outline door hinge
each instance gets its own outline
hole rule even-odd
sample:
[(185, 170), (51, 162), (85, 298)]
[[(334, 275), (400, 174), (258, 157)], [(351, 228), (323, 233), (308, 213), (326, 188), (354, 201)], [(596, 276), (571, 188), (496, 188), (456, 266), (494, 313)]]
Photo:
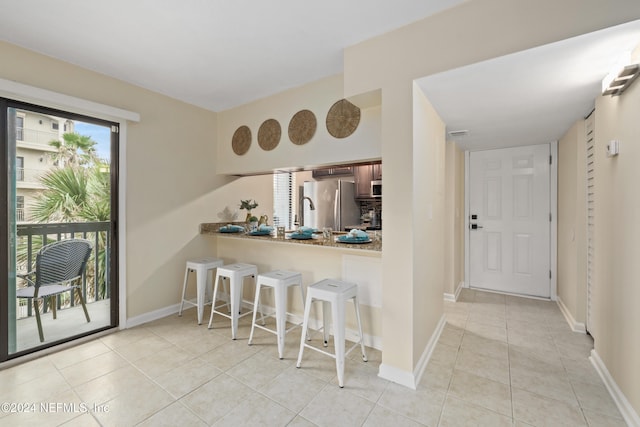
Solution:
[(550, 211), (549, 216), (549, 222), (552, 222), (552, 214)]
[(551, 166), (552, 162), (552, 155), (550, 155), (549, 158), (549, 163)]
[(111, 132), (118, 134), (119, 132), (119, 127), (115, 125), (112, 125), (111, 128)]
[(552, 272), (553, 271), (549, 270), (549, 279), (553, 278), (552, 277)]

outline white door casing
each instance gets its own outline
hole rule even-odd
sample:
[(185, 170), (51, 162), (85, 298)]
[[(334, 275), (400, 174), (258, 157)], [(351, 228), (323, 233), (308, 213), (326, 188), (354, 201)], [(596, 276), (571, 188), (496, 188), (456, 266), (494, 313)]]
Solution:
[(550, 272), (551, 235), (550, 177), (550, 144), (472, 152), (469, 156), (468, 200), (469, 204), (468, 236), (469, 248), (469, 287), (546, 298), (552, 297)]

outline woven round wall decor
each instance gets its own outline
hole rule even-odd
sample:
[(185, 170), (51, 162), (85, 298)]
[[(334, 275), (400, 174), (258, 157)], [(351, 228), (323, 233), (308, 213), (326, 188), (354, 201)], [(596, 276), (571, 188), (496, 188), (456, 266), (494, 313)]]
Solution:
[(274, 119), (268, 119), (263, 122), (260, 127), (258, 133), (258, 143), (261, 148), (266, 151), (273, 150), (279, 143), (281, 136), (281, 127), (278, 121)]
[(243, 155), (249, 150), (251, 143), (251, 131), (248, 126), (240, 126), (234, 133), (232, 140), (232, 148), (235, 154), (239, 155)]
[(301, 110), (294, 115), (290, 121), (288, 131), (289, 138), (291, 142), (297, 145), (303, 145), (310, 141), (314, 135), (317, 127), (317, 121), (313, 112), (309, 110)]
[(358, 127), (361, 113), (359, 108), (347, 100), (345, 99), (341, 99), (332, 105), (327, 114), (326, 121), (327, 131), (336, 138), (345, 138), (352, 134)]

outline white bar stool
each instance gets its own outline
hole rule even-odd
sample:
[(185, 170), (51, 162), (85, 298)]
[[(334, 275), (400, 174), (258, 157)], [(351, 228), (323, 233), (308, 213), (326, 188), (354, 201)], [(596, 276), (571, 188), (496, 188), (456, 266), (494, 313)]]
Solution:
[[(279, 358), (283, 360), (283, 354), (285, 338), (286, 333), (295, 328), (301, 326), (301, 324), (295, 325), (286, 330), (286, 323), (287, 311), (287, 297), (289, 288), (293, 286), (299, 286), (303, 307), (304, 305), (304, 290), (302, 284), (302, 277), (301, 273), (282, 270), (277, 270), (270, 272), (258, 275), (257, 279), (252, 324), (248, 345), (252, 344), (254, 329), (256, 327), (277, 335), (277, 342)], [(265, 326), (256, 324), (256, 317), (261, 293), (260, 291), (266, 287), (274, 289), (275, 293), (275, 313), (268, 314), (267, 317), (275, 317), (276, 321), (276, 331)], [(262, 324), (264, 325), (264, 314)]]
[[(354, 348), (360, 345), (363, 359), (366, 363), (367, 359), (363, 342), (363, 334), (357, 294), (357, 284), (330, 279), (325, 279), (308, 287), (299, 353), (296, 367), (300, 368), (304, 348), (306, 347), (332, 357), (336, 360), (336, 364), (339, 386), (344, 388), (344, 359)], [(335, 350), (335, 355), (314, 347), (304, 342), (307, 333), (310, 310), (313, 301), (321, 301), (323, 305), (323, 324), (324, 346), (328, 346), (329, 332), (328, 321), (330, 308), (332, 313)], [(345, 304), (348, 299), (353, 299), (354, 307), (358, 325), (359, 339), (349, 350), (345, 352)]]
[[(202, 258), (188, 261), (187, 260), (180, 308), (178, 315), (182, 316), (183, 307), (185, 302), (186, 303), (197, 307), (198, 324), (201, 324), (204, 310), (204, 305), (211, 303), (205, 301), (205, 293), (210, 294), (211, 283), (208, 272), (219, 267), (223, 266), (224, 262), (220, 259), (209, 257)], [(196, 272), (196, 302), (185, 299), (186, 289), (188, 281), (188, 277), (191, 272)]]
[[(238, 323), (239, 318), (251, 314), (251, 310), (243, 314), (239, 314), (241, 309), (243, 284), (246, 277), (252, 277), (255, 285), (255, 280), (258, 273), (256, 265), (241, 263), (236, 263), (222, 266), (218, 268), (216, 274), (216, 278), (213, 295), (213, 301), (210, 319), (208, 326), (210, 330), (212, 327), (214, 312), (232, 320), (232, 339), (236, 339)], [(226, 282), (227, 278), (229, 282), (230, 315), (216, 310), (223, 305), (215, 307), (215, 302), (217, 299), (218, 286), (220, 281)]]

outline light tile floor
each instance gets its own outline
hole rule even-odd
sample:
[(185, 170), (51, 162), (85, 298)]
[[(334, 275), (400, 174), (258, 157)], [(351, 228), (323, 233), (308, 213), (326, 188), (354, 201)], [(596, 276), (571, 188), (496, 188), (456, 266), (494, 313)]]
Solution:
[(314, 351), (305, 351), (301, 370), (295, 367), (300, 335), (299, 329), (288, 335), (284, 360), (278, 360), (275, 336), (256, 329), (253, 346), (246, 345), (250, 327), (245, 316), (235, 342), (230, 339), (229, 320), (218, 318), (212, 331), (195, 322), (195, 309), (187, 310), (183, 317), (171, 316), (143, 326), (105, 336), (97, 340), (8, 369), (0, 371), (0, 401), (24, 405), (21, 413), (0, 412), (0, 425), (79, 426), (237, 426), (241, 425), (290, 426), (478, 426), (625, 426), (624, 421), (588, 359), (592, 344), (590, 337), (571, 332), (555, 303), (469, 290), (463, 290), (458, 303), (444, 303), (448, 321), (417, 390), (411, 390), (376, 377), (382, 353), (369, 348), (369, 362), (364, 364), (356, 348), (346, 363), (345, 389), (338, 388), (333, 360)]

